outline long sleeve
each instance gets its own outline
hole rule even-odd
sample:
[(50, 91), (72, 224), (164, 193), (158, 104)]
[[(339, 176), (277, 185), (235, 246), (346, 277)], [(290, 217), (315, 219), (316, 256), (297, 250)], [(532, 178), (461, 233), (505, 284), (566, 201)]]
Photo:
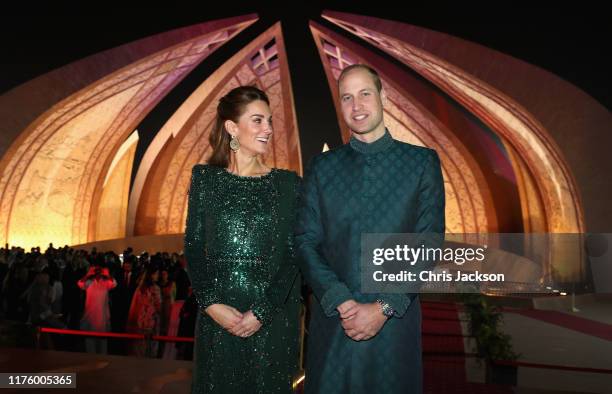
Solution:
[(316, 156), (310, 163), (306, 172), (298, 203), (298, 216), (295, 235), (296, 250), (301, 270), (306, 280), (317, 297), (326, 315), (330, 317), (338, 313), (335, 309), (342, 303), (354, 297), (346, 284), (339, 279), (319, 251), (320, 246), (323, 240), (323, 231), (319, 203), (319, 194), (316, 173)]
[[(269, 324), (273, 318), (282, 308), (287, 299), (296, 279), (298, 270), (293, 250), (292, 239), (286, 241), (292, 244), (287, 246), (288, 250), (279, 268), (274, 277), (265, 291), (265, 296), (254, 304), (252, 310), (255, 315), (262, 324)], [(289, 233), (288, 238), (293, 238), (293, 234)]]
[(203, 310), (214, 303), (219, 303), (219, 299), (215, 289), (215, 279), (211, 272), (206, 261), (205, 250), (205, 222), (203, 172), (204, 168), (200, 165), (195, 165), (192, 170), (192, 175), (188, 201), (188, 209), (185, 234), (184, 251), (194, 294), (199, 305)]
[(115, 279), (111, 277), (107, 277), (107, 278), (102, 280), (103, 285), (106, 289), (110, 290), (116, 287), (117, 285), (117, 283)]
[(297, 191), (299, 183), (299, 179), (296, 174), (291, 180), (290, 186), (286, 192), (286, 198), (290, 203), (284, 210), (287, 214), (279, 216), (287, 216), (287, 222), (282, 224), (278, 229), (284, 237), (285, 247), (285, 252), (282, 256), (279, 268), (270, 283), (267, 287), (262, 298), (257, 300), (252, 307), (252, 311), (261, 323), (265, 325), (270, 323), (274, 317), (282, 308), (290, 294), (298, 274), (298, 268), (295, 256), (293, 227), (295, 226), (295, 203)]
[(77, 283), (77, 285), (80, 289), (85, 290), (88, 288), (91, 283), (91, 279), (86, 280), (84, 279), (80, 279)]
[[(445, 197), (444, 184), (439, 157), (435, 151), (431, 150), (431, 154), (428, 157), (428, 162), (425, 168), (420, 182), (419, 187), (416, 217), (416, 223), (414, 229), (414, 233), (420, 233), (424, 234), (424, 242), (426, 247), (437, 247), (441, 246), (445, 230)], [(389, 304), (395, 311), (397, 317), (403, 316), (409, 306), (416, 296), (415, 294), (390, 293), (379, 294), (379, 297)]]

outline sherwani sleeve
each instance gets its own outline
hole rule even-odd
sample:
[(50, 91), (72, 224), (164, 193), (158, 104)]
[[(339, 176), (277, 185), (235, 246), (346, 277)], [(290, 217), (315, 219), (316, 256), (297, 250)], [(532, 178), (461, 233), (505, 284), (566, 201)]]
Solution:
[(215, 276), (206, 260), (205, 251), (205, 221), (204, 180), (203, 167), (199, 165), (193, 166), (188, 201), (188, 210), (186, 224), (184, 247), (184, 253), (188, 267), (193, 290), (196, 299), (200, 307), (204, 309), (213, 304), (220, 303), (215, 284)]
[(299, 177), (295, 174), (290, 181), (291, 185), (285, 199), (292, 199), (289, 210), (289, 221), (288, 225), (282, 227), (287, 229), (286, 234), (279, 234), (284, 236), (285, 240), (285, 251), (282, 256), (278, 269), (264, 292), (264, 296), (257, 300), (252, 307), (252, 311), (259, 321), (264, 325), (271, 323), (275, 315), (281, 311), (287, 300), (293, 287), (298, 274), (298, 269), (295, 257), (294, 246), (294, 235), (293, 230), (295, 223), (295, 201), (296, 193), (299, 183)]
[(316, 156), (310, 163), (306, 171), (298, 202), (298, 215), (295, 233), (296, 251), (300, 267), (304, 277), (322, 306), (324, 313), (329, 317), (337, 314), (337, 306), (354, 297), (345, 283), (341, 281), (320, 252), (320, 247), (323, 240), (323, 227), (319, 203), (320, 199), (320, 192), (317, 180), (316, 165)]
[[(416, 221), (414, 233), (422, 233), (426, 234), (425, 239), (426, 247), (440, 247), (442, 242), (445, 229), (445, 199), (444, 184), (440, 162), (438, 155), (434, 150), (430, 150), (424, 170), (419, 185), (416, 212)], [(388, 303), (395, 311), (397, 317), (402, 317), (417, 294), (389, 293), (379, 295), (381, 299)]]

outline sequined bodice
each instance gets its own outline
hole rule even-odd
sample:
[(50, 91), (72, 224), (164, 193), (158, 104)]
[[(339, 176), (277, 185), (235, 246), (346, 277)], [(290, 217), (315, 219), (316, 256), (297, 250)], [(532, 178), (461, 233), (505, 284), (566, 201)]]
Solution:
[(261, 177), (244, 177), (235, 175), (221, 169), (215, 169), (205, 194), (204, 207), (206, 214), (205, 224), (206, 228), (205, 247), (206, 264), (209, 268), (214, 268), (214, 276), (217, 283), (224, 283), (219, 288), (219, 294), (224, 301), (239, 308), (248, 308), (253, 299), (261, 297), (278, 267), (271, 263), (270, 257), (274, 255), (278, 237), (277, 215), (278, 205), (278, 196), (272, 178), (277, 175), (275, 170)]
[(275, 175), (275, 170), (261, 177), (242, 177), (220, 170), (206, 193), (208, 199), (205, 205), (207, 230), (206, 235), (206, 253), (209, 258), (237, 258), (266, 259), (273, 254), (277, 235), (275, 230), (276, 226), (278, 199), (272, 180)]

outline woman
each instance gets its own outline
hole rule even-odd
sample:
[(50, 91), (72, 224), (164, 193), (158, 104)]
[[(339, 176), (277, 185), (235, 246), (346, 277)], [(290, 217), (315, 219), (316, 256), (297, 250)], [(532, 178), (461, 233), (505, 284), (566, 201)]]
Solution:
[(167, 335), (170, 319), (170, 312), (176, 296), (176, 287), (174, 281), (169, 278), (169, 274), (167, 269), (161, 269), (161, 276), (158, 285), (160, 287), (162, 303), (161, 306), (161, 316), (160, 331), (161, 335)]
[(272, 119), (267, 95), (257, 88), (244, 86), (233, 89), (218, 104), (215, 124), (210, 136), (212, 152), (208, 165), (196, 165), (193, 169), (185, 236), (185, 253), (196, 299), (203, 313), (199, 313), (196, 335), (193, 393), (233, 393), (243, 391), (259, 393), (291, 392), (292, 376), (297, 372), (298, 346), (299, 286), (292, 248), (296, 191), (299, 178), (294, 172), (266, 167), (262, 159), (269, 149), (272, 132)]
[(49, 268), (45, 268), (43, 271), (37, 274), (27, 296), (30, 308), (30, 322), (36, 326), (40, 326), (58, 328), (64, 328), (64, 325), (60, 319), (62, 315), (53, 309), (54, 301), (54, 288), (51, 282), (52, 278)]
[(161, 300), (161, 292), (159, 287), (156, 283), (159, 278), (159, 271), (157, 267), (153, 266), (149, 266), (142, 277), (140, 283), (133, 296), (128, 317), (127, 331), (131, 333), (137, 333), (144, 334), (147, 338), (144, 340), (135, 340), (133, 343), (133, 354), (140, 357), (148, 357), (153, 358), (157, 356), (157, 341), (152, 341), (150, 337), (159, 334), (160, 324)]
[[(175, 336), (177, 333), (170, 333), (169, 331), (171, 320), (171, 313), (176, 296), (176, 286), (174, 281), (170, 279), (168, 269), (162, 269), (158, 285), (160, 287), (162, 303), (161, 304), (161, 308), (160, 335), (166, 335)], [(160, 350), (160, 357), (165, 358), (172, 359), (174, 354), (169, 350), (174, 350), (174, 343), (161, 343)]]

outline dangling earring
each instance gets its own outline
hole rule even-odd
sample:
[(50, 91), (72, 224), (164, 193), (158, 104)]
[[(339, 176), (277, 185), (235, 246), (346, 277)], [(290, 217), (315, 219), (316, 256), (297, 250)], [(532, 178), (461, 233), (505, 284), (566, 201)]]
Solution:
[(240, 143), (236, 136), (235, 135), (231, 135), (230, 148), (232, 151), (237, 152), (240, 148)]

